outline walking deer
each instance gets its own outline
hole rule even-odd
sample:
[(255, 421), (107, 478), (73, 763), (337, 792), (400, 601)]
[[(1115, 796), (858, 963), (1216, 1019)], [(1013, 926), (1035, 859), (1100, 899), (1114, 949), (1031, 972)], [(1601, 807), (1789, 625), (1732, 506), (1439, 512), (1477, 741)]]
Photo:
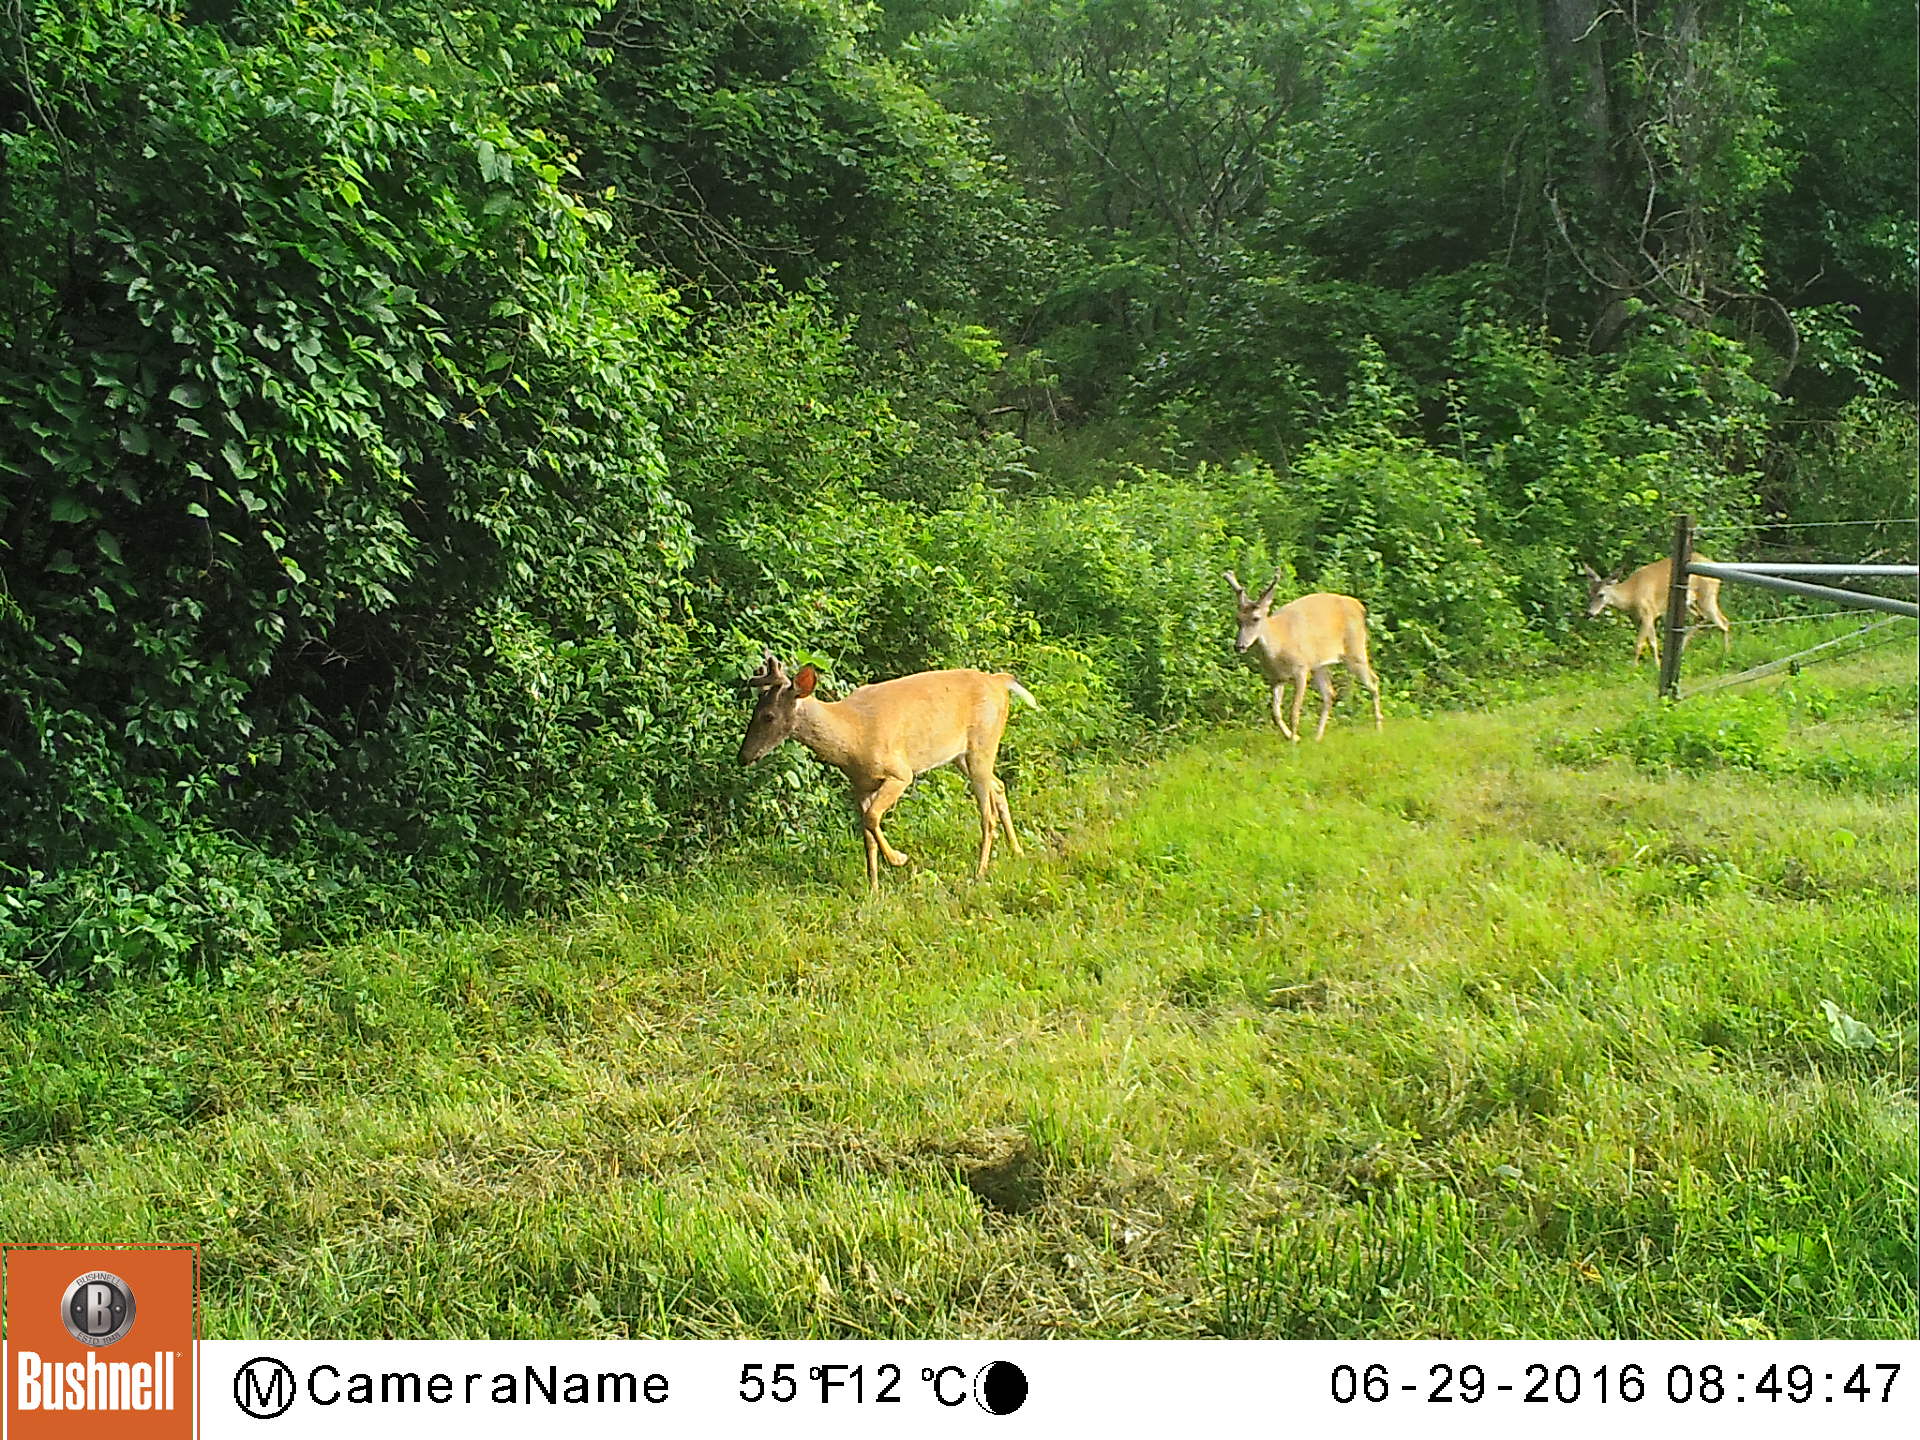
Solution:
[[(1258, 598), (1250, 601), (1233, 571), (1224, 573), (1238, 603), (1237, 652), (1254, 649), (1272, 692), (1272, 714), (1285, 737), (1298, 742), (1301, 711), (1309, 675), (1323, 703), (1315, 738), (1318, 742), (1323, 736), (1335, 696), (1327, 671), (1336, 663), (1344, 664), (1371, 696), (1376, 729), (1382, 728), (1378, 680), (1369, 662), (1365, 606), (1354, 598), (1334, 593), (1315, 593), (1298, 598), (1270, 614), (1279, 572)], [(1290, 723), (1283, 717), (1283, 698), (1289, 681), (1296, 683)]]
[[(1668, 607), (1672, 561), (1670, 557), (1641, 566), (1623, 579), (1605, 580), (1589, 563), (1581, 565), (1589, 584), (1587, 617), (1595, 618), (1611, 607), (1633, 616), (1639, 624), (1632, 662), (1637, 668), (1644, 650), (1650, 643), (1656, 665), (1661, 657), (1656, 623)], [(1723, 633), (1723, 651), (1730, 654), (1730, 624), (1717, 604), (1721, 580), (1698, 575), (1688, 577), (1689, 607)]]
[(880, 821), (919, 774), (950, 763), (967, 778), (979, 808), (982, 833), (976, 876), (985, 877), (998, 827), (1016, 854), (1023, 852), (1010, 817), (1004, 785), (993, 772), (1012, 697), (1037, 710), (1037, 702), (1010, 674), (961, 669), (925, 672), (857, 688), (837, 703), (815, 699), (817, 671), (809, 664), (790, 677), (770, 651), (760, 669), (745, 683), (761, 692), (738, 754), (742, 765), (752, 765), (790, 736), (847, 776), (861, 818), (869, 889), (878, 888), (880, 856), (897, 867), (909, 858), (888, 843)]

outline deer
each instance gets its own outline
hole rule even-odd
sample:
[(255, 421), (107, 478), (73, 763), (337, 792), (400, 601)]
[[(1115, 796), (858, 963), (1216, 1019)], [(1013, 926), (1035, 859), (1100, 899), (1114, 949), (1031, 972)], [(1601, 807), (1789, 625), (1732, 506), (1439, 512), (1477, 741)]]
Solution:
[[(1581, 565), (1588, 582), (1587, 618), (1595, 618), (1611, 607), (1634, 617), (1638, 625), (1632, 663), (1637, 669), (1644, 651), (1650, 644), (1656, 665), (1662, 656), (1655, 623), (1668, 607), (1673, 559), (1669, 557), (1639, 567), (1623, 579), (1605, 580), (1589, 563)], [(1691, 609), (1722, 632), (1724, 653), (1730, 654), (1730, 624), (1717, 603), (1721, 580), (1698, 575), (1688, 577), (1688, 601)]]
[[(1272, 692), (1272, 716), (1285, 738), (1298, 743), (1301, 711), (1309, 675), (1323, 702), (1315, 739), (1322, 740), (1335, 696), (1327, 672), (1333, 664), (1344, 664), (1371, 696), (1376, 731), (1383, 727), (1378, 679), (1369, 661), (1365, 606), (1357, 599), (1336, 593), (1314, 593), (1297, 598), (1273, 613), (1271, 607), (1280, 577), (1279, 571), (1257, 599), (1250, 600), (1233, 571), (1224, 574), (1236, 597), (1238, 609), (1237, 653), (1253, 649)], [(1296, 684), (1290, 724), (1283, 716), (1284, 693), (1290, 680)]]
[(886, 839), (880, 822), (919, 774), (950, 764), (966, 777), (978, 806), (982, 832), (975, 879), (986, 876), (997, 830), (1002, 830), (1015, 855), (1024, 853), (1011, 819), (1005, 787), (993, 771), (1013, 698), (1036, 710), (1039, 702), (1010, 674), (954, 669), (923, 672), (857, 688), (836, 703), (815, 698), (818, 670), (808, 663), (790, 677), (770, 650), (758, 671), (744, 683), (761, 692), (739, 750), (740, 764), (750, 767), (790, 736), (849, 779), (862, 827), (869, 892), (879, 889), (879, 859), (899, 867), (909, 860)]

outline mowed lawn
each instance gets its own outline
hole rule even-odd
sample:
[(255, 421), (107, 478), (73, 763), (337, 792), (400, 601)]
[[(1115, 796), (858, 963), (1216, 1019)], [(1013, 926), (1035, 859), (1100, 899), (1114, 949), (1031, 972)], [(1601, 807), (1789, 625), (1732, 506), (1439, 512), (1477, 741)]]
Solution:
[(1345, 696), (1324, 744), (1295, 746), (1250, 727), (1181, 739), (1161, 757), (1047, 778), (1005, 765), (1029, 854), (972, 883), (973, 815), (956, 776), (923, 780), (889, 829), (915, 862), (865, 899), (855, 835), (733, 853), (550, 925), (446, 928), (277, 958), (233, 976), (0, 1008), (0, 1237), (17, 1241), (201, 1240), (210, 1336), (1909, 1336), (1916, 1330), (1914, 657), (1909, 643), (1690, 706), (1711, 753), (1714, 715), (1773, 715), (1784, 738), (1755, 768), (1664, 769), (1592, 738), (1652, 706), (1624, 667), (1548, 694), (1422, 717), (1392, 703), (1379, 736)]

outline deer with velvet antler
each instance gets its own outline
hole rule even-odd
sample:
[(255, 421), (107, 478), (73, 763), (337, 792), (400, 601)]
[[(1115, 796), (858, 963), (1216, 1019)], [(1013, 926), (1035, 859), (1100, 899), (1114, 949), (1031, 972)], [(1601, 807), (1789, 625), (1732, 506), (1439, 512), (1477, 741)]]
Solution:
[[(1378, 681), (1369, 659), (1365, 605), (1350, 596), (1321, 592), (1299, 597), (1276, 611), (1272, 608), (1280, 572), (1256, 599), (1250, 599), (1232, 570), (1224, 574), (1236, 598), (1238, 625), (1235, 646), (1238, 652), (1253, 650), (1271, 689), (1272, 716), (1285, 737), (1298, 741), (1301, 711), (1309, 678), (1321, 697), (1322, 707), (1315, 739), (1323, 737), (1335, 695), (1327, 672), (1335, 664), (1343, 664), (1370, 694), (1376, 729), (1382, 726)], [(1283, 714), (1288, 684), (1296, 685), (1291, 711), (1291, 726)]]
[(919, 774), (950, 763), (966, 777), (978, 804), (982, 832), (976, 876), (985, 877), (998, 828), (1018, 855), (1022, 850), (1010, 817), (1005, 788), (993, 770), (1013, 697), (1036, 709), (1037, 701), (1009, 674), (963, 669), (932, 671), (859, 687), (837, 703), (814, 698), (818, 674), (811, 663), (790, 676), (770, 651), (759, 670), (745, 683), (761, 692), (739, 751), (740, 763), (750, 766), (790, 736), (847, 776), (860, 815), (869, 887), (877, 889), (880, 857), (896, 867), (909, 859), (889, 843), (880, 827), (882, 819)]

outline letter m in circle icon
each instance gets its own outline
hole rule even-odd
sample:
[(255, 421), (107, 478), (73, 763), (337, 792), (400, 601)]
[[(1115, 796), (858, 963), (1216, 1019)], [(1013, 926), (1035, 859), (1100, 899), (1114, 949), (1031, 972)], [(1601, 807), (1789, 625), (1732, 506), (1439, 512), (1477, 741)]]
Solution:
[(297, 1385), (293, 1371), (285, 1363), (271, 1357), (258, 1357), (247, 1362), (236, 1371), (233, 1384), (234, 1399), (239, 1408), (249, 1416), (262, 1419), (278, 1417), (290, 1407), (297, 1393)]

